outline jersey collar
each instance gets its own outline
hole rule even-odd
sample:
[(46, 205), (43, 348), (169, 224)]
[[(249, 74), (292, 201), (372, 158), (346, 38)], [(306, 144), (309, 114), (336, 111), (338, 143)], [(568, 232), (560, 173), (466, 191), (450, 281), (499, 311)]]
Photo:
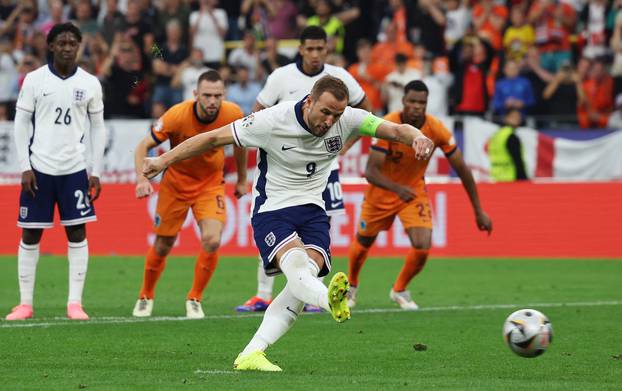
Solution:
[(324, 70), (324, 65), (322, 65), (321, 69), (317, 72), (312, 74), (305, 72), (302, 63), (302, 59), (300, 59), (296, 61), (296, 66), (300, 72), (309, 77), (313, 77), (318, 75), (322, 73)]
[(305, 122), (303, 116), (302, 107), (309, 95), (306, 95), (304, 98), (295, 104), (294, 109), (297, 121), (305, 130), (311, 134), (313, 134), (310, 130), (308, 126)]
[(49, 62), (48, 64), (48, 68), (52, 74), (53, 74), (62, 80), (65, 80), (75, 75), (78, 69), (78, 66), (75, 67), (73, 71), (68, 76), (64, 77), (58, 73), (54, 67), (52, 62)]

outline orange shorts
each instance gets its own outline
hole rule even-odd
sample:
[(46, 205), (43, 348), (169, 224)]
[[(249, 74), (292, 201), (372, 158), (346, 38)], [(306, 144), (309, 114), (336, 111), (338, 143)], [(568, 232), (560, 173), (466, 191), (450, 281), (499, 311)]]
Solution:
[(218, 186), (206, 189), (195, 198), (191, 199), (185, 199), (167, 185), (161, 185), (159, 191), (154, 225), (156, 234), (162, 236), (175, 236), (181, 228), (186, 218), (189, 209), (191, 209), (196, 221), (207, 219), (218, 220), (224, 224), (226, 220), (226, 214), (225, 191), (224, 186)]
[(357, 232), (361, 236), (372, 237), (377, 236), (379, 232), (387, 230), (391, 227), (396, 216), (400, 219), (405, 229), (416, 227), (432, 229), (432, 216), (429, 201), (427, 195), (423, 194), (418, 196), (413, 200), (407, 203), (401, 202), (389, 206), (371, 202), (364, 200)]

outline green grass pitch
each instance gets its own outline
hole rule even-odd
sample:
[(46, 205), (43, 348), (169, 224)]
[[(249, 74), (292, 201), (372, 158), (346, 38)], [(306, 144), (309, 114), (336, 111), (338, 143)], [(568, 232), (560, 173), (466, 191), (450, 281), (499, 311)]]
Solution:
[[(402, 264), (399, 259), (369, 259), (360, 277), (359, 304), (354, 310), (350, 321), (339, 325), (327, 314), (302, 315), (287, 335), (267, 351), (268, 358), (282, 367), (283, 373), (234, 373), (232, 362), (252, 336), (261, 321), (261, 314), (239, 315), (232, 309), (255, 292), (256, 258), (223, 258), (205, 294), (203, 307), (208, 318), (196, 321), (183, 320), (185, 295), (192, 282), (193, 258), (170, 257), (158, 287), (153, 319), (141, 321), (130, 316), (142, 278), (143, 259), (135, 257), (91, 257), (83, 306), (93, 319), (88, 322), (71, 322), (64, 319), (67, 288), (67, 264), (65, 258), (44, 256), (39, 263), (35, 296), (35, 319), (22, 322), (0, 321), (0, 390), (34, 389), (49, 390), (93, 389), (100, 390), (135, 389), (155, 390), (192, 389), (215, 390), (347, 389), (548, 390), (622, 390), (622, 262), (607, 260), (531, 260), (431, 259), (423, 272), (409, 286), (422, 311), (407, 313), (398, 310), (388, 298), (389, 289)], [(504, 319), (512, 311), (530, 306), (544, 312), (552, 322), (555, 339), (546, 354), (530, 360), (516, 356), (503, 343), (501, 330)], [(0, 308), (3, 317), (18, 300), (15, 257), (0, 257)], [(334, 270), (346, 270), (345, 259), (336, 259)], [(424, 344), (428, 349), (415, 351), (414, 344)], [(282, 288), (284, 277), (278, 277), (276, 288)]]

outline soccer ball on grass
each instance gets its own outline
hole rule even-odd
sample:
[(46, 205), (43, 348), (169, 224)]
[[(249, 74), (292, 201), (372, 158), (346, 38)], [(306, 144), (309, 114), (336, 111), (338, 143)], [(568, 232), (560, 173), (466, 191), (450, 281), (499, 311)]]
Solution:
[(520, 356), (529, 358), (538, 356), (545, 352), (552, 340), (553, 333), (551, 324), (548, 318), (539, 311), (531, 309), (521, 309), (509, 315), (504, 324), (503, 331), (504, 338), (506, 343), (514, 353)]

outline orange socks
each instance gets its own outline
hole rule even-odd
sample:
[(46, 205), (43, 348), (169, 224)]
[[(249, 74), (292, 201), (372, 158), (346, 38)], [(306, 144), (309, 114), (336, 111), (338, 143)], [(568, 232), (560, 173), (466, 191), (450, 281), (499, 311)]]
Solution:
[(361, 269), (366, 260), (369, 249), (361, 245), (358, 240), (354, 239), (351, 244), (349, 251), (349, 266), (348, 277), (349, 281), (352, 286), (358, 286), (358, 277)]
[(404, 265), (398, 276), (393, 288), (394, 292), (399, 292), (404, 291), (411, 280), (422, 270), (426, 263), (429, 251), (427, 250), (422, 250), (411, 248), (405, 259)]
[(203, 292), (218, 264), (218, 255), (216, 252), (212, 253), (208, 253), (203, 250), (201, 250), (195, 265), (195, 271), (193, 285), (187, 296), (188, 300), (194, 299), (200, 301), (201, 301)]
[(143, 285), (140, 292), (139, 298), (144, 298), (153, 299), (156, 284), (161, 274), (165, 267), (166, 261), (166, 257), (158, 255), (153, 247), (151, 247), (148, 252), (146, 258)]

